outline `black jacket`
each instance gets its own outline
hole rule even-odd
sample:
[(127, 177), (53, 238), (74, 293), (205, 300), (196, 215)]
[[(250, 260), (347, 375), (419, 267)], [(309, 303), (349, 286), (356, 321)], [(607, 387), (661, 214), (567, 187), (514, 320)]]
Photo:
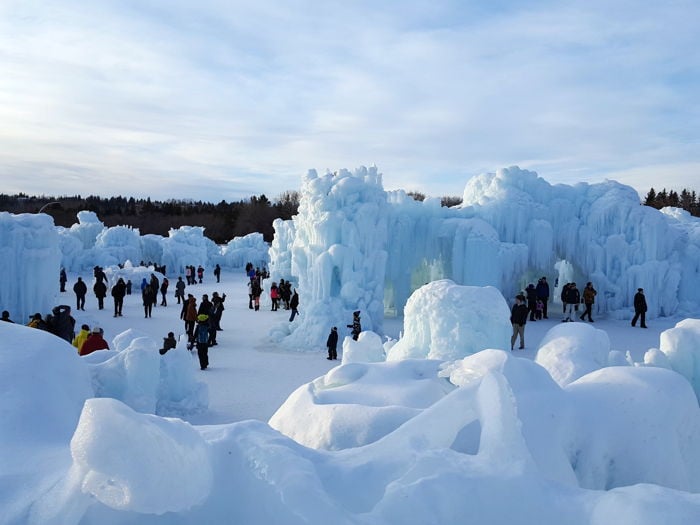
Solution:
[(512, 324), (525, 325), (528, 317), (529, 311), (525, 304), (516, 304), (512, 307), (510, 320)]
[(647, 312), (647, 305), (645, 297), (642, 292), (637, 292), (634, 297), (634, 306), (635, 312)]
[(329, 348), (335, 349), (337, 345), (338, 339), (338, 334), (337, 330), (332, 330), (329, 335), (327, 341), (326, 346)]

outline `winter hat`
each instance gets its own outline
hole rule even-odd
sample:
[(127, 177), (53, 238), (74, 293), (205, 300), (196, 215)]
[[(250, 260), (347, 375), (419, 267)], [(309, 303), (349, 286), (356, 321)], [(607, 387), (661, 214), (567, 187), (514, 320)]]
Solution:
[(92, 330), (92, 333), (95, 334), (100, 334), (102, 331), (100, 327), (98, 326), (94, 326)]

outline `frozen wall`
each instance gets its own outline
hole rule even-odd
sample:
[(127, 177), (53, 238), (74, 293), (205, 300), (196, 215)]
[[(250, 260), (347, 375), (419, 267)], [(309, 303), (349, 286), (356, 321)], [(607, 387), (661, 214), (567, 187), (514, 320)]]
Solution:
[(5, 212), (0, 212), (0, 291), (0, 310), (8, 310), (12, 319), (19, 323), (26, 324), (29, 316), (37, 312), (44, 314), (49, 313), (54, 305), (53, 300), (59, 289), (59, 276), (61, 257), (58, 235), (51, 217), (45, 214), (22, 214), (16, 215)]
[[(466, 185), (460, 207), (442, 208), (438, 200), (415, 201), (402, 191), (384, 192), (376, 168), (328, 173), (320, 178), (313, 170), (304, 178), (298, 215), (288, 222), (275, 221), (275, 239), (270, 254), (274, 275), (297, 280), (304, 309), (324, 314), (329, 326), (349, 320), (348, 311), (363, 310), (363, 328), (379, 330), (383, 311), (400, 315), (411, 293), (422, 285), (440, 279), (450, 279), (460, 285), (495, 286), (508, 298), (543, 275), (550, 277), (551, 297), (559, 297), (554, 287), (555, 276), (575, 281), (581, 286), (591, 280), (598, 292), (594, 309), (623, 319), (632, 317), (632, 301), (637, 288), (644, 287), (649, 308), (648, 317), (696, 313), (700, 306), (700, 220), (674, 209), (660, 211), (641, 205), (636, 190), (610, 180), (599, 184), (552, 185), (532, 172), (513, 167), (471, 178)], [(325, 335), (306, 331), (306, 340), (319, 346)]]

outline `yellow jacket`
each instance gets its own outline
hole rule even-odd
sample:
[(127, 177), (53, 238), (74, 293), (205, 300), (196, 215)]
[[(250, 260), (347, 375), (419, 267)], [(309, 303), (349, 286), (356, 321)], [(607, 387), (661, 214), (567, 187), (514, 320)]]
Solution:
[(75, 337), (72, 342), (73, 346), (77, 347), (79, 353), (84, 343), (90, 334), (90, 332), (82, 328), (79, 333)]

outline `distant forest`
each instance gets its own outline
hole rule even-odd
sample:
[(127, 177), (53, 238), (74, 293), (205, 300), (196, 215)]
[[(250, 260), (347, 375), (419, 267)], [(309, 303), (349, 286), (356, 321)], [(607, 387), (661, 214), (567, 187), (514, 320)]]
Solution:
[[(0, 210), (12, 213), (36, 213), (44, 207), (44, 212), (52, 216), (57, 226), (69, 227), (77, 222), (77, 212), (84, 210), (93, 211), (107, 227), (122, 225), (138, 228), (141, 234), (155, 234), (167, 236), (169, 229), (187, 225), (204, 227), (206, 236), (219, 244), (224, 244), (233, 238), (256, 232), (262, 233), (266, 242), (272, 242), (274, 232), (272, 224), (275, 218), (287, 220), (297, 213), (300, 197), (298, 191), (286, 191), (272, 202), (263, 194), (248, 199), (230, 203), (223, 200), (217, 204), (190, 200), (176, 200), (158, 201), (121, 197), (102, 198), (97, 196), (83, 197), (79, 195), (58, 197), (46, 196), (30, 196), (22, 193), (14, 195), (0, 194)], [(442, 206), (452, 206), (461, 203), (460, 197), (441, 197)], [(425, 195), (418, 192), (409, 192), (410, 197), (420, 201), (425, 200)]]
[(139, 229), (141, 234), (155, 234), (166, 236), (170, 228), (177, 228), (184, 225), (203, 226), (207, 237), (220, 244), (226, 243), (234, 237), (256, 232), (262, 233), (266, 241), (271, 242), (274, 232), (272, 224), (275, 218), (288, 219), (298, 212), (299, 194), (295, 191), (287, 191), (272, 202), (263, 194), (249, 199), (230, 203), (223, 200), (217, 204), (190, 200), (177, 200), (157, 201), (120, 197), (103, 198), (96, 196), (89, 196), (84, 198), (79, 195), (58, 197), (44, 196), (29, 196), (22, 193), (15, 195), (0, 194), (0, 211), (15, 213), (36, 213), (44, 207), (44, 212), (52, 216), (56, 225), (68, 227), (77, 222), (77, 212), (84, 210), (93, 211), (107, 227), (124, 225)]
[(700, 216), (700, 203), (694, 190), (682, 189), (680, 193), (673, 190), (668, 191), (664, 187), (658, 194), (652, 186), (645, 198), (644, 205), (659, 209), (668, 206), (681, 208), (689, 212), (694, 216)]

